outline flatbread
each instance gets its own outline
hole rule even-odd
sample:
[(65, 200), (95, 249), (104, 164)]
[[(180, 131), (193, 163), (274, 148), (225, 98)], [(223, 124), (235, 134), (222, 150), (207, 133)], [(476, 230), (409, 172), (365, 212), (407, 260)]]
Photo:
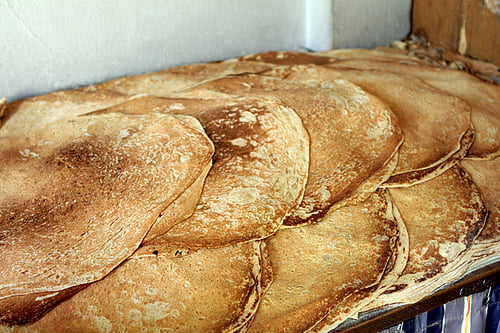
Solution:
[(460, 164), (467, 172), (471, 177), (473, 181), (479, 189), (488, 211), (488, 219), (481, 233), (478, 237), (475, 243), (477, 244), (482, 243), (500, 243), (500, 199), (499, 195), (500, 191), (500, 180), (499, 176), (500, 168), (500, 158), (496, 158), (491, 160), (476, 160), (466, 159), (461, 161)]
[[(124, 96), (118, 93), (107, 91), (96, 91), (92, 92), (76, 89), (60, 91), (15, 102), (9, 105), (10, 118), (7, 126), (0, 131), (0, 136), (17, 136), (32, 129), (61, 119), (74, 117), (83, 114), (96, 114), (111, 113), (115, 110), (120, 110), (120, 104), (128, 100), (127, 108), (141, 108), (142, 114), (151, 113), (153, 108), (161, 107), (161, 105), (155, 105), (139, 104), (141, 101), (133, 101), (134, 97)], [(169, 208), (160, 214), (157, 221), (149, 232), (145, 239), (146, 241), (169, 230), (171, 226), (187, 218), (193, 213), (200, 196), (205, 177), (211, 167), (211, 163), (206, 165), (199, 177), (191, 186), (184, 191), (179, 199), (174, 201)], [(206, 136), (203, 127), (195, 118), (187, 116), (176, 116), (188, 126), (199, 131)], [(169, 107), (173, 103), (167, 103)]]
[(86, 91), (110, 91), (126, 95), (137, 95), (142, 94), (160, 96), (168, 96), (177, 91), (187, 88), (205, 81), (228, 75), (247, 73), (255, 73), (274, 67), (270, 64), (241, 61), (228, 61), (220, 63), (206, 63), (192, 64), (169, 68), (158, 72), (129, 76), (105, 82), (85, 88)]
[(471, 119), (475, 132), (475, 139), (468, 153), (469, 156), (480, 158), (493, 158), (500, 155), (500, 117), (498, 113), (500, 109), (500, 87), (496, 85), (487, 83), (465, 72), (457, 70), (445, 68), (439, 68), (421, 65), (417, 66), (391, 62), (385, 62), (369, 60), (357, 60), (347, 60), (333, 64), (332, 67), (341, 68), (374, 69), (404, 74), (408, 74), (416, 77), (429, 85), (462, 99), (468, 103), (471, 107)]
[[(0, 146), (1, 163), (0, 172), (0, 219), (2, 226), (0, 233), (0, 322), (9, 324), (30, 322), (60, 300), (66, 298), (68, 289), (84, 285), (102, 278), (135, 251), (159, 214), (191, 184), (210, 161), (213, 153), (213, 145), (204, 134), (167, 115), (154, 114), (138, 116), (111, 113), (100, 115), (84, 116), (56, 121), (28, 132), (26, 136), (18, 138), (2, 138)], [(16, 312), (8, 306), (14, 304)]]
[[(201, 196), (205, 180), (212, 167), (212, 161), (210, 161), (200, 173), (196, 180), (186, 189), (182, 192), (178, 198), (174, 201), (162, 212), (160, 214), (155, 222), (144, 238), (142, 244), (146, 243), (157, 237), (162, 235), (172, 228), (176, 224), (181, 222), (190, 217), (194, 212)], [(191, 116), (179, 115), (172, 115), (174, 117), (193, 129), (198, 130), (206, 135), (205, 131), (197, 119)], [(147, 110), (147, 108), (143, 108), (143, 110)]]
[(366, 307), (375, 299), (391, 287), (392, 287), (402, 273), (408, 260), (409, 250), (409, 236), (404, 222), (401, 217), (399, 212), (394, 205), (390, 196), (387, 192), (384, 192), (388, 203), (388, 215), (397, 222), (398, 236), (394, 252), (385, 270), (383, 277), (379, 283), (370, 287), (360, 290), (354, 292), (345, 298), (324, 317), (308, 330), (308, 332), (329, 332), (336, 328), (346, 320), (350, 318), (358, 318), (359, 313), (363, 312)]
[(401, 63), (426, 65), (427, 62), (412, 56), (401, 54), (394, 53), (390, 53), (382, 51), (370, 49), (334, 49), (316, 53), (317, 55), (331, 57), (338, 61), (344, 60), (355, 59), (367, 59), (381, 61), (388, 61)]
[(344, 207), (328, 213), (317, 223), (299, 228), (281, 229), (266, 241), (274, 274), (274, 281), (265, 294), (249, 331), (254, 332), (304, 332), (333, 311), (341, 312), (350, 310), (341, 304), (346, 297), (360, 290), (378, 285), (381, 280), (392, 257), (396, 252), (398, 237), (398, 224), (394, 218), (392, 208), (383, 191), (377, 191), (363, 204)]
[(427, 295), (429, 291), (425, 292), (417, 292), (419, 285), (426, 285), (441, 275), (449, 274), (446, 268), (462, 254), (470, 248), (483, 227), (487, 215), (487, 211), (477, 188), (465, 171), (456, 165), (432, 180), (407, 188), (394, 188), (389, 191), (408, 229), (410, 244), (409, 259), (403, 274), (389, 291), (378, 298), (378, 304), (407, 303), (415, 302)]
[(262, 290), (261, 279), (263, 266), (260, 242), (249, 242), (235, 246), (206, 250), (200, 250), (181, 257), (171, 257), (160, 252), (154, 256), (129, 259), (102, 280), (94, 283), (70, 299), (59, 305), (36, 323), (23, 327), (4, 328), (1, 332), (66, 332), (70, 331), (93, 332), (157, 331), (174, 332), (238, 332), (253, 315), (258, 305)]
[(112, 92), (104, 91), (91, 93), (76, 89), (74, 90), (68, 90), (58, 91), (44, 95), (27, 98), (6, 104), (5, 116), (3, 120), (4, 124), (0, 129), (0, 137), (4, 136), (19, 136), (26, 132), (35, 128), (63, 118), (69, 118), (124, 102), (131, 98)]
[[(194, 116), (199, 120), (215, 146), (213, 166), (207, 177), (199, 203), (193, 215), (181, 223), (177, 224), (153, 243), (145, 244), (168, 244), (191, 249), (223, 246), (268, 237), (280, 227), (286, 215), (297, 207), (303, 196), (308, 173), (309, 161), (309, 138), (300, 119), (292, 109), (275, 100), (258, 98), (190, 99), (161, 98), (149, 96), (134, 99), (133, 109), (128, 108), (126, 103), (117, 106), (114, 110), (124, 112), (141, 112), (142, 109)], [(136, 103), (140, 103), (146, 107), (136, 107)]]
[[(367, 71), (348, 69), (332, 69), (320, 66), (308, 65), (286, 67), (268, 71), (264, 74), (286, 78), (288, 80), (319, 79), (333, 81), (341, 79), (348, 80), (358, 85), (369, 93), (378, 97), (388, 105), (397, 117), (405, 139), (399, 150), (399, 161), (393, 175), (387, 182), (387, 186), (405, 186), (417, 183), (436, 176), (457, 162), (450, 163), (444, 168), (436, 168), (444, 163), (456, 154), (464, 154), (464, 150), (472, 144), (470, 117), (470, 108), (467, 103), (462, 100), (434, 88), (411, 76), (379, 71)], [(412, 177), (404, 177), (405, 173)]]
[(345, 80), (326, 81), (288, 81), (277, 78), (247, 74), (210, 81), (183, 92), (181, 96), (196, 97), (213, 91), (217, 94), (263, 96), (272, 96), (278, 98), (297, 112), (309, 134), (311, 143), (310, 168), (304, 198), (299, 208), (284, 220), (284, 225), (292, 226), (312, 223), (320, 219), (328, 210), (333, 205), (351, 197), (358, 187), (378, 171), (383, 168), (395, 153), (402, 141), (402, 137), (397, 121), (388, 107), (378, 99)]
[[(271, 64), (282, 65), (305, 64), (327, 65), (335, 62), (336, 60), (328, 56), (322, 56), (317, 53), (304, 52), (284, 51), (269, 51), (265, 52), (247, 55), (236, 59), (236, 60), (241, 61), (254, 61)], [(230, 62), (235, 61), (235, 59), (226, 60), (226, 62)]]

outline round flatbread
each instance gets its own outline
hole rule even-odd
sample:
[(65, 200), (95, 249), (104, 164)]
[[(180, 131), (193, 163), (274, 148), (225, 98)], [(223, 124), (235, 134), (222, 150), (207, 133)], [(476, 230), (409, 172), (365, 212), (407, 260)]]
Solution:
[(406, 188), (394, 188), (389, 191), (407, 227), (410, 244), (409, 259), (403, 274), (389, 291), (377, 298), (377, 304), (408, 303), (415, 302), (427, 295), (433, 289), (422, 292), (416, 292), (440, 276), (448, 274), (447, 267), (460, 257), (459, 256), (470, 248), (483, 227), (487, 215), (487, 211), (477, 188), (465, 171), (458, 166), (454, 166), (436, 178), (420, 184)]
[(361, 290), (379, 285), (398, 247), (398, 224), (394, 217), (392, 208), (383, 191), (377, 191), (362, 204), (344, 207), (328, 213), (317, 223), (298, 228), (281, 229), (266, 241), (274, 276), (272, 284), (264, 295), (254, 320), (249, 329), (250, 332), (305, 332), (326, 316), (334, 312), (338, 313), (349, 312), (350, 308), (342, 303), (345, 298)]
[(281, 77), (291, 81), (307, 79), (319, 79), (333, 81), (341, 79), (348, 80), (358, 85), (368, 92), (378, 97), (388, 105), (396, 116), (405, 139), (399, 150), (399, 161), (393, 174), (385, 186), (408, 186), (434, 177), (456, 163), (456, 159), (451, 159), (456, 155), (464, 156), (472, 143), (470, 116), (470, 106), (462, 100), (434, 88), (411, 76), (379, 71), (368, 71), (348, 69), (332, 69), (320, 66), (309, 65), (307, 66), (295, 66), (279, 68), (268, 71), (263, 74)]
[(19, 136), (30, 130), (47, 124), (63, 118), (69, 118), (124, 102), (131, 98), (117, 93), (106, 91), (96, 92), (92, 93), (76, 89), (70, 90), (57, 91), (49, 94), (27, 98), (10, 103), (6, 105), (3, 125), (0, 129), (0, 137), (10, 136), (14, 137)]
[(25, 323), (33, 320), (67, 295), (65, 290), (98, 280), (107, 274), (135, 251), (159, 214), (189, 186), (211, 160), (214, 148), (206, 135), (169, 115), (154, 114), (137, 116), (112, 113), (108, 114), (83, 116), (56, 121), (28, 132), (27, 136), (0, 138), (0, 219), (2, 226), (0, 233), (0, 320), (4, 323)]
[(500, 117), (498, 113), (500, 109), (500, 87), (496, 85), (487, 83), (465, 72), (447, 68), (438, 68), (430, 66), (420, 65), (412, 65), (390, 62), (385, 62), (369, 60), (348, 60), (336, 63), (330, 66), (338, 68), (375, 69), (385, 71), (413, 75), (427, 84), (464, 100), (471, 106), (471, 121), (473, 125), (475, 133), (475, 138), (468, 152), (468, 157), (485, 158), (494, 158), (500, 154)]
[(245, 73), (256, 73), (274, 67), (270, 64), (241, 61), (227, 61), (220, 63), (206, 63), (192, 64), (169, 68), (158, 72), (129, 76), (109, 81), (85, 88), (83, 89), (90, 92), (99, 91), (110, 91), (126, 95), (137, 95), (142, 94), (160, 96), (168, 96), (180, 90), (193, 86), (202, 82), (224, 76)]
[[(403, 140), (396, 119), (388, 107), (378, 99), (362, 90), (357, 86), (344, 80), (333, 80), (329, 82), (312, 80), (306, 81), (295, 81), (263, 76), (246, 74), (233, 77), (227, 77), (207, 82), (182, 92), (182, 96), (199, 97), (211, 92), (216, 94), (258, 96), (271, 96), (279, 98), (282, 102), (295, 110), (300, 117), (309, 135), (311, 143), (310, 165), (305, 194), (299, 208), (285, 219), (284, 225), (293, 226), (312, 223), (319, 220), (331, 206), (352, 197), (357, 188), (385, 166), (394, 155)], [(368, 186), (364, 189), (371, 193), (375, 190), (375, 186)]]
[(262, 291), (261, 277), (263, 269), (262, 252), (260, 242), (249, 242), (233, 246), (215, 249), (201, 250), (179, 257), (172, 257), (159, 250), (156, 255), (129, 259), (103, 279), (94, 283), (70, 299), (60, 304), (36, 323), (22, 327), (5, 328), (2, 332), (66, 332), (70, 331), (87, 332), (161, 331), (170, 332), (238, 332), (253, 316), (258, 306)]
[[(177, 224), (159, 238), (145, 244), (168, 244), (190, 249), (225, 246), (231, 244), (265, 238), (274, 233), (281, 226), (285, 216), (295, 209), (302, 199), (307, 178), (309, 163), (309, 138), (300, 119), (292, 109), (273, 99), (251, 98), (198, 99), (164, 98), (145, 96), (117, 106), (112, 110), (130, 113), (135, 113), (147, 110), (192, 116), (198, 119), (215, 146), (213, 165), (207, 176), (201, 196), (195, 211), (191, 217)], [(145, 107), (137, 107), (137, 102)]]

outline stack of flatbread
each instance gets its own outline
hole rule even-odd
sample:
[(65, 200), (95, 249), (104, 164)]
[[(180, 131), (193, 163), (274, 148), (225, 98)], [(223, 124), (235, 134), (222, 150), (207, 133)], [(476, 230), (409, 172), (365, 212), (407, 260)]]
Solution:
[(390, 52), (363, 50), (334, 50), (322, 53), (268, 52), (214, 63), (187, 65), (8, 103), (0, 99), (0, 332), (327, 332), (361, 312), (395, 304), (416, 302), (475, 267), (500, 261), (500, 214), (498, 171), (500, 158), (500, 88), (457, 70), (432, 67), (422, 60)]

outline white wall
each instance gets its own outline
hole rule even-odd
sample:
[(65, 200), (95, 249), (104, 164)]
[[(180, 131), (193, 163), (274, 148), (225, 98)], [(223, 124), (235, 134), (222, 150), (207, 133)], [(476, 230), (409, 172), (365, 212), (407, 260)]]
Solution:
[(401, 39), (405, 37), (409, 34), (411, 28), (410, 24), (411, 20), (410, 14), (412, 1), (408, 0), (366, 0), (360, 1), (350, 0), (331, 0), (332, 4), (332, 37), (332, 48), (346, 48), (350, 47), (367, 48), (371, 48), (382, 45), (387, 45), (392, 41)]
[[(91, 84), (121, 76), (152, 71), (180, 64), (218, 60), (245, 54), (269, 50), (290, 50), (305, 47), (316, 50), (323, 50), (338, 46), (349, 47), (380, 45), (405, 36), (409, 30), (409, 0), (356, 1), (338, 0), (167, 0), (127, 0), (113, 1), (65, 0), (0, 0), (0, 96), (6, 96), (9, 101), (55, 90)], [(370, 3), (370, 15), (359, 16), (360, 3)], [(365, 25), (381, 27), (365, 33)], [(380, 15), (372, 15), (380, 8)], [(382, 38), (380, 34), (385, 34), (391, 38)], [(363, 20), (368, 20), (366, 24), (359, 24)], [(391, 24), (383, 25), (389, 20)]]

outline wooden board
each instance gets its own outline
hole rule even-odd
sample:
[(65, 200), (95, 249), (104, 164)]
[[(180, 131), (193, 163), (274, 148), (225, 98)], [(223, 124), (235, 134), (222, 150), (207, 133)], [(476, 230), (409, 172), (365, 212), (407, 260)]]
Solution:
[(440, 44), (451, 48), (464, 54), (500, 65), (500, 6), (495, 5), (493, 1), (469, 0), (415, 0), (413, 4), (412, 20), (413, 24), (412, 33), (425, 38), (432, 43)]

